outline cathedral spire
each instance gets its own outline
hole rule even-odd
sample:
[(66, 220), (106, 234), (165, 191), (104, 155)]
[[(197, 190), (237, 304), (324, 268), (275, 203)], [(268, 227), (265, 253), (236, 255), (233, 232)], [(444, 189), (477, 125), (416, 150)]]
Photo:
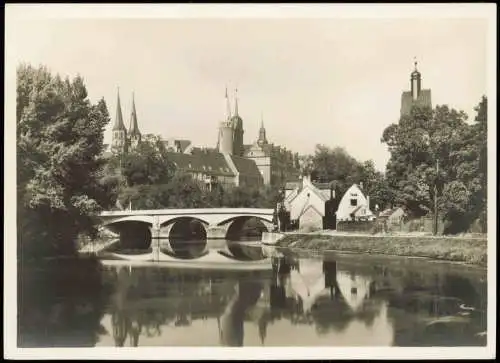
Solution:
[(136, 111), (135, 102), (134, 92), (132, 92), (132, 108), (130, 122), (129, 129), (129, 133), (132, 137), (133, 136), (140, 134), (140, 132), (138, 126), (137, 115)]
[(120, 131), (125, 129), (125, 126), (124, 126), (120, 99), (119, 88), (118, 86), (117, 95), (117, 105), (115, 122), (113, 127), (113, 131)]
[(231, 110), (230, 103), (228, 95), (227, 87), (226, 85), (225, 92), (226, 106), (226, 110), (227, 116), (226, 114), (227, 120), (229, 120), (231, 119)]

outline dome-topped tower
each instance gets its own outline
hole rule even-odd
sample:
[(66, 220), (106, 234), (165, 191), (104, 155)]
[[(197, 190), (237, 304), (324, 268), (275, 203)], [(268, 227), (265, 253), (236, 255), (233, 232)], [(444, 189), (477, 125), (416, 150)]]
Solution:
[(414, 70), (411, 74), (411, 92), (413, 100), (417, 100), (420, 94), (421, 88), (421, 73), (418, 71), (417, 66), (417, 62), (415, 59), (414, 64), (415, 67)]
[(400, 116), (409, 115), (413, 106), (428, 107), (432, 108), (431, 93), (431, 89), (422, 89), (422, 76), (417, 67), (417, 62), (415, 58), (414, 63), (414, 69), (411, 73), (410, 78), (410, 91), (402, 91), (401, 101), (401, 105)]

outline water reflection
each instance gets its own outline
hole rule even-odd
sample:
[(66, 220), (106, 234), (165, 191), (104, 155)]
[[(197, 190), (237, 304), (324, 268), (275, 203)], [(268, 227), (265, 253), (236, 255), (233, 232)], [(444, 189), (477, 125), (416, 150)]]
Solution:
[[(31, 301), (21, 307), (23, 345), (54, 346), (241, 346), (392, 346), (459, 346), (486, 345), (486, 315), (486, 282), (483, 273), (473, 273), (465, 269), (450, 270), (443, 265), (425, 263), (413, 265), (323, 258), (309, 258), (289, 255), (272, 259), (273, 271), (261, 272), (225, 271), (155, 267), (108, 266), (102, 273), (81, 272), (89, 280), (83, 288), (80, 280), (67, 274), (47, 275), (44, 285), (37, 283), (25, 284), (24, 301)], [(113, 287), (107, 295), (103, 286)], [(102, 286), (92, 291), (89, 286)]]
[(18, 264), (18, 347), (92, 347), (99, 341), (99, 337), (108, 333), (101, 323), (107, 301), (109, 289), (102, 281), (101, 267), (98, 261), (90, 259), (71, 259), (60, 260), (45, 260), (37, 261), (35, 265), (23, 266)]

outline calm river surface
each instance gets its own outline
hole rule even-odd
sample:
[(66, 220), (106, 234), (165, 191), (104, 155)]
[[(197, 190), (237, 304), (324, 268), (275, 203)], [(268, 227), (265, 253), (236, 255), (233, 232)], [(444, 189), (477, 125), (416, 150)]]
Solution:
[(273, 268), (267, 271), (204, 270), (158, 266), (104, 266), (93, 260), (48, 262), (23, 271), (20, 285), (18, 345), (22, 347), (194, 346), (486, 346), (486, 325), (487, 283), (485, 270), (456, 265), (409, 259), (326, 254), (313, 256), (285, 252), (284, 256), (273, 259)]

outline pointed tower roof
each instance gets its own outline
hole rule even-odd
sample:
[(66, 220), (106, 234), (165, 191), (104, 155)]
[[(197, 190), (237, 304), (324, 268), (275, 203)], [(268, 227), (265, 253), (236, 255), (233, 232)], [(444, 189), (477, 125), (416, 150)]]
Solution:
[(227, 86), (226, 86), (225, 90), (226, 108), (226, 114), (227, 120), (230, 120), (231, 118), (231, 110), (230, 103), (228, 95)]
[(238, 91), (236, 87), (235, 92), (235, 109), (234, 114), (231, 118), (233, 129), (243, 129), (243, 121), (241, 117), (239, 115), (238, 104), (238, 100), (237, 93)]
[(239, 116), (238, 109), (238, 100), (237, 93), (238, 91), (236, 87), (235, 89), (235, 116)]
[(117, 108), (115, 122), (112, 130), (115, 131), (117, 131), (126, 130), (125, 126), (124, 126), (122, 113), (121, 106), (119, 91), (119, 87), (118, 89), (117, 94)]
[(260, 145), (267, 144), (266, 131), (264, 126), (263, 115), (261, 112), (261, 125), (259, 130), (259, 134), (258, 143)]
[(129, 134), (133, 136), (138, 135), (140, 135), (140, 130), (139, 132), (137, 117), (135, 105), (135, 100), (134, 93), (132, 93), (132, 108), (130, 121), (129, 130)]

